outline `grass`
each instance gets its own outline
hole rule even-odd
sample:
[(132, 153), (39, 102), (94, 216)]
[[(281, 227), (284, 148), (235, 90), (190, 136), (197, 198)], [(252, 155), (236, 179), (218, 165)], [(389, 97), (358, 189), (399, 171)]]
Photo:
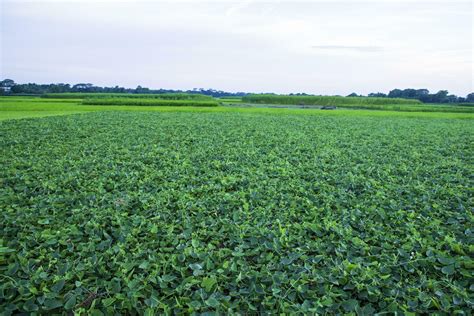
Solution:
[[(240, 105), (251, 104), (260, 106), (281, 105), (289, 107), (296, 106), (336, 106), (340, 108), (365, 109), (370, 110), (394, 111), (413, 112), (438, 112), (461, 113), (474, 113), (474, 107), (470, 106), (439, 104), (426, 104), (422, 103), (418, 100), (393, 98), (351, 97), (315, 96), (294, 96), (272, 95), (251, 95), (243, 97)], [(234, 105), (230, 102), (226, 102), (230, 105)]]
[(139, 98), (135, 99), (125, 98), (92, 98), (88, 99), (84, 99), (82, 102), (83, 105), (102, 105), (137, 106), (182, 106), (205, 107), (212, 107), (219, 106), (219, 103), (217, 101), (210, 99), (168, 99), (149, 99)]
[[(342, 109), (376, 110), (379, 111), (416, 112), (433, 112), (456, 113), (474, 113), (474, 107), (451, 105), (432, 104), (410, 105), (392, 105), (388, 104), (382, 105), (373, 105), (351, 104), (345, 104), (343, 105), (338, 105), (337, 108)], [(272, 107), (289, 108), (294, 109), (303, 107), (308, 108), (313, 107), (310, 105), (306, 105), (280, 104), (282, 105), (252, 103), (248, 104), (242, 102), (238, 103), (225, 102), (224, 105), (230, 106), (251, 107)], [(319, 106), (312, 106), (315, 108), (319, 108)]]
[(221, 102), (230, 103), (240, 103), (242, 102), (242, 98), (240, 97), (221, 97), (223, 98), (219, 98), (217, 99)]
[(56, 115), (109, 111), (131, 111), (186, 112), (244, 113), (253, 114), (264, 113), (268, 114), (326, 116), (359, 116), (382, 117), (410, 117), (449, 119), (454, 118), (470, 119), (474, 118), (474, 114), (470, 113), (415, 112), (383, 111), (355, 110), (356, 109), (347, 110), (341, 109), (328, 111), (324, 111), (317, 109), (293, 109), (255, 108), (225, 107), (204, 108), (188, 107), (158, 107), (150, 106), (146, 107), (140, 106), (114, 106), (82, 105), (80, 100), (68, 100), (16, 97), (0, 97), (0, 120), (15, 119)]
[(403, 105), (407, 105), (420, 104), (422, 103), (418, 100), (395, 98), (357, 97), (327, 96), (300, 96), (282, 95), (260, 94), (252, 94), (243, 97), (241, 101), (249, 103), (270, 104), (287, 104), (310, 105), (335, 106), (346, 105)]
[(42, 95), (41, 98), (54, 99), (80, 99), (103, 98), (107, 99), (116, 98), (143, 99), (153, 99), (176, 100), (210, 100), (214, 99), (210, 96), (201, 94), (179, 93), (146, 94), (119, 93), (48, 93)]
[[(91, 106), (57, 102), (46, 106), (64, 110), (91, 109), (89, 113), (0, 122), (0, 294), (0, 310), (8, 314), (199, 314), (203, 313), (234, 314), (452, 314), (472, 311), (473, 235), (471, 176), (474, 131), (471, 114), (390, 112), (386, 111), (204, 108)], [(13, 105), (0, 104), (1, 116), (6, 108), (24, 108), (28, 114), (46, 105), (38, 101)]]

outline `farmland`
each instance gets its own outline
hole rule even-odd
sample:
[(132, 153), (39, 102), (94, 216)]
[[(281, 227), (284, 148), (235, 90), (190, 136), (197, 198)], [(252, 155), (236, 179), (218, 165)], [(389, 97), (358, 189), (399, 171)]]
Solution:
[(182, 106), (205, 107), (213, 107), (219, 105), (217, 101), (211, 100), (184, 100), (162, 99), (144, 99), (110, 98), (90, 98), (82, 101), (82, 104), (87, 105), (98, 105), (139, 106)]
[(446, 112), (469, 113), (474, 113), (474, 107), (470, 104), (448, 105), (450, 104), (423, 104), (418, 100), (412, 99), (390, 98), (364, 97), (319, 96), (298, 96), (276, 95), (269, 95), (262, 94), (258, 95), (249, 95), (241, 99), (243, 103), (262, 105), (260, 104), (283, 105), (291, 107), (291, 105), (306, 106), (336, 106), (342, 108), (364, 109), (390, 111), (417, 112)]
[[(108, 97), (100, 96), (96, 93), (69, 93), (67, 94), (51, 94), (47, 97), (0, 97), (0, 120), (17, 118), (36, 117), (107, 111), (188, 111), (193, 107), (192, 111), (208, 112), (223, 112), (284, 113), (289, 112), (298, 115), (319, 115), (344, 116), (348, 115), (365, 116), (429, 117), (454, 118), (470, 118), (474, 112), (474, 106), (463, 106), (430, 104), (400, 105), (385, 104), (379, 105), (362, 105), (360, 101), (368, 98), (355, 98), (358, 104), (338, 105), (338, 110), (333, 113), (323, 113), (318, 106), (307, 105), (304, 111), (297, 101), (292, 104), (260, 103), (248, 103), (238, 98), (197, 98), (194, 93), (190, 99), (184, 96), (178, 97), (172, 95), (167, 99), (154, 96), (150, 98), (133, 97), (141, 94), (128, 94), (125, 98), (124, 94), (100, 94)], [(57, 96), (66, 96), (61, 99)], [(275, 107), (283, 107), (276, 110)]]
[(141, 94), (119, 93), (48, 93), (41, 95), (42, 98), (51, 99), (76, 99), (104, 98), (106, 99), (117, 98), (124, 99), (122, 98), (131, 99), (153, 99), (176, 100), (211, 100), (212, 97), (200, 94), (174, 93), (150, 94)]
[[(222, 313), (246, 314), (305, 313), (354, 313), (367, 316), (376, 312), (469, 314), (473, 306), (473, 228), (472, 165), (473, 113), (433, 113), (345, 110), (323, 111), (319, 110), (215, 107), (104, 105), (83, 105), (79, 99), (0, 99), (0, 209), (0, 310), (7, 314), (21, 312), (103, 314)], [(33, 118), (43, 112), (51, 117)]]
[(280, 95), (258, 94), (256, 95), (249, 95), (242, 98), (244, 102), (271, 104), (291, 104), (314, 105), (332, 105), (363, 104), (374, 105), (397, 104), (421, 104), (420, 100), (413, 100), (397, 98), (381, 98), (373, 97), (369, 98), (365, 97), (353, 97), (331, 96), (292, 96)]

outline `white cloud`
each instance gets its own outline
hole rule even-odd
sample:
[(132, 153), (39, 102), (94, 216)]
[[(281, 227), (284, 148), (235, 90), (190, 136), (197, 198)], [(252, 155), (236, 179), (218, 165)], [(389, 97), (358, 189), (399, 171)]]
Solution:
[(471, 2), (381, 1), (356, 2), (290, 1), (267, 2), (258, 0), (250, 1), (99, 1), (3, 1), (1, 38), (2, 42), (1, 76), (13, 77), (16, 81), (67, 82), (88, 81), (97, 84), (181, 88), (206, 87), (233, 90), (345, 94), (353, 91), (365, 93), (415, 85), (435, 90), (443, 88), (458, 94), (465, 94), (472, 90), (472, 6)]

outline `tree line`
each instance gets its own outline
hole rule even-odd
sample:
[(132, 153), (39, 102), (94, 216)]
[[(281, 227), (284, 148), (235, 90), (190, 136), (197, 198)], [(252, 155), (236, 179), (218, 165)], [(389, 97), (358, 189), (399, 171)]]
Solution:
[(155, 89), (152, 89), (140, 86), (140, 85), (135, 88), (126, 88), (118, 86), (112, 87), (104, 87), (96, 86), (90, 83), (80, 83), (72, 85), (63, 83), (51, 84), (38, 84), (34, 83), (20, 84), (15, 83), (12, 79), (7, 79), (0, 81), (0, 94), (16, 94), (39, 95), (47, 93), (112, 93), (123, 93), (146, 94), (180, 93), (189, 93), (202, 94), (214, 97), (226, 97), (230, 96), (237, 97), (241, 97), (247, 94), (243, 92), (228, 92), (219, 90), (211, 89), (196, 88), (191, 90)]
[[(152, 89), (140, 86), (140, 85), (135, 88), (126, 88), (117, 86), (113, 87), (104, 87), (96, 86), (90, 83), (80, 83), (72, 85), (63, 83), (51, 84), (38, 84), (34, 83), (20, 84), (15, 83), (11, 78), (0, 81), (0, 94), (25, 94), (38, 95), (48, 93), (64, 93), (73, 92), (96, 93), (129, 93), (150, 94), (173, 93), (197, 93), (215, 97), (243, 97), (250, 93), (242, 92), (229, 92), (212, 89), (197, 88), (190, 90), (156, 89)], [(474, 93), (471, 93), (464, 97), (451, 94), (446, 90), (441, 90), (435, 93), (430, 93), (429, 89), (393, 89), (387, 94), (379, 92), (375, 93), (369, 93), (367, 97), (416, 99), (426, 103), (474, 103)], [(350, 97), (364, 97), (366, 96), (351, 92)], [(291, 94), (292, 95), (308, 96), (311, 94), (301, 93)]]
[[(466, 96), (467, 97), (457, 96), (453, 94), (449, 94), (448, 90), (441, 90), (435, 93), (430, 93), (428, 89), (393, 89), (387, 94), (378, 92), (368, 94), (368, 97), (378, 97), (414, 99), (419, 100), (424, 103), (474, 103), (474, 93), (471, 93)], [(353, 93), (348, 96), (361, 96)]]

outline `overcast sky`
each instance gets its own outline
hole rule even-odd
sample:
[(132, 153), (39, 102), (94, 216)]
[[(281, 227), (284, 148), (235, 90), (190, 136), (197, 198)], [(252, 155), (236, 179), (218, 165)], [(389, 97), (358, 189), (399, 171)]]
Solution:
[(387, 92), (394, 88), (427, 88), (433, 92), (443, 89), (462, 96), (473, 91), (473, 7), (471, 1), (345, 1), (341, 2), (307, 1), (172, 1), (40, 1), (0, 0), (1, 29), (0, 79), (11, 78), (17, 82), (58, 83), (90, 82), (96, 85), (182, 89), (211, 88), (229, 91), (332, 94)]

